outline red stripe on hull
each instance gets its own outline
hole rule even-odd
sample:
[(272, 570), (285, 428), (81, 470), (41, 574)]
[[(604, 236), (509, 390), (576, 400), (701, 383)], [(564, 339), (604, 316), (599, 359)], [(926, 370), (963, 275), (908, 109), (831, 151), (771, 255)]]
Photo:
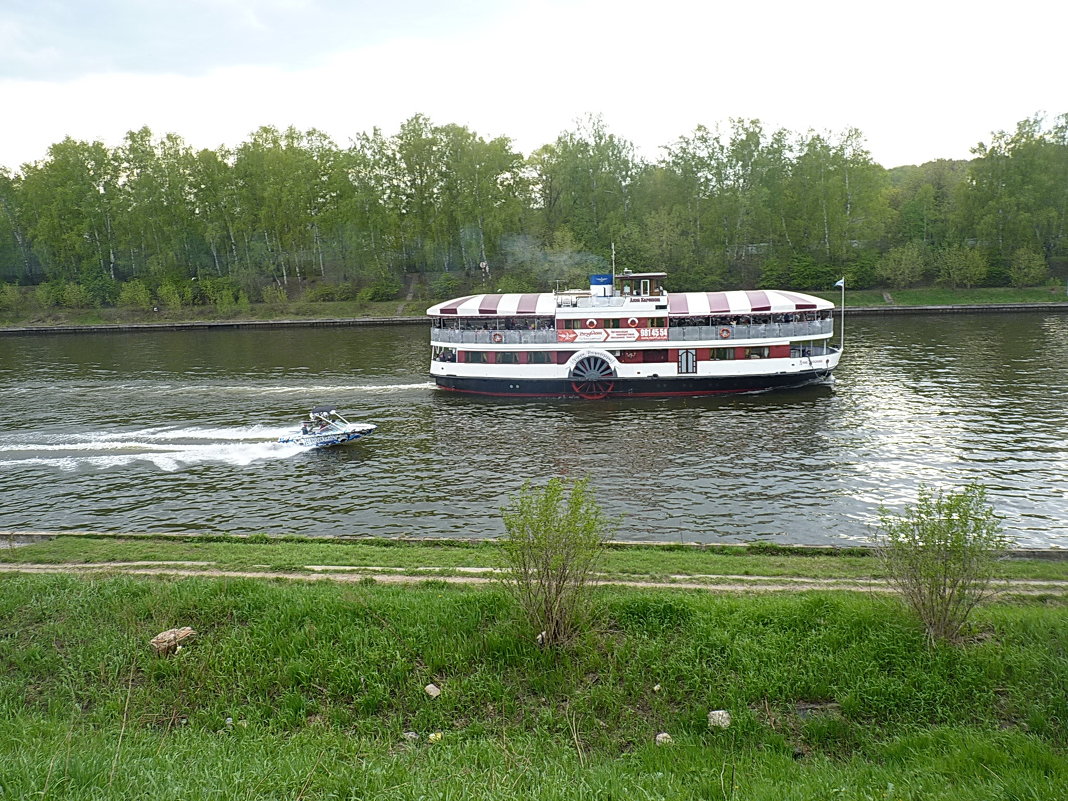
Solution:
[[(646, 393), (630, 392), (607, 395), (603, 400), (629, 398), (695, 397), (755, 393), (769, 391), (774, 388), (770, 388), (766, 390), (759, 389), (753, 390), (744, 389), (673, 392), (652, 392)], [(583, 400), (578, 394), (548, 393), (491, 392), (438, 385), (437, 388), (445, 391), (489, 397), (540, 398), (553, 398)]]

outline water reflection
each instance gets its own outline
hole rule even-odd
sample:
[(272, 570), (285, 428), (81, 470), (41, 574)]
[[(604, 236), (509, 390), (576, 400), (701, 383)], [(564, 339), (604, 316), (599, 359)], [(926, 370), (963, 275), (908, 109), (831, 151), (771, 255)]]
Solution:
[[(526, 480), (541, 482), (554, 475), (589, 476), (608, 512), (622, 518), (620, 537), (676, 541), (755, 540), (816, 543), (864, 540), (880, 503), (893, 507), (913, 500), (920, 482), (942, 487), (980, 478), (1020, 544), (1068, 546), (1064, 400), (1068, 392), (1068, 317), (1040, 314), (850, 319), (846, 355), (833, 386), (814, 386), (788, 393), (720, 398), (586, 402), (479, 399), (435, 391), (427, 378), (427, 330), (420, 326), (0, 338), (0, 528), (361, 534), (421, 536), (499, 536), (499, 510)], [(275, 442), (315, 403), (330, 401), (381, 426), (373, 436), (348, 449), (310, 453)]]

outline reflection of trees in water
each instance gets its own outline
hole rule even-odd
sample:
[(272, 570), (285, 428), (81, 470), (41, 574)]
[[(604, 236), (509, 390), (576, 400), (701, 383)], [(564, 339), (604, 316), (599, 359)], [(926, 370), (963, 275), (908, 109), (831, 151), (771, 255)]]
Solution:
[(491, 536), (501, 534), (500, 509), (527, 479), (542, 484), (552, 475), (589, 476), (608, 513), (625, 516), (621, 536), (668, 541), (771, 536), (797, 543), (864, 537), (877, 504), (911, 502), (921, 481), (940, 487), (979, 478), (990, 488), (991, 500), (1025, 544), (1068, 544), (1068, 457), (1063, 446), (1068, 374), (1068, 314), (978, 314), (847, 319), (846, 351), (834, 385), (760, 395), (686, 399), (581, 401), (476, 398), (435, 390), (429, 380), (429, 333), (424, 326), (327, 329), (9, 338), (0, 341), (7, 369), (0, 372), (0, 416), (16, 431), (25, 419), (48, 416), (51, 433), (74, 437), (87, 432), (135, 427), (295, 427), (313, 404), (329, 402), (380, 429), (354, 446), (241, 465), (204, 463), (164, 472), (137, 464), (90, 471), (63, 471), (48, 463), (3, 467), (0, 480), (10, 490), (0, 511), (0, 527), (84, 526), (102, 530), (179, 530), (321, 534), (348, 533)]

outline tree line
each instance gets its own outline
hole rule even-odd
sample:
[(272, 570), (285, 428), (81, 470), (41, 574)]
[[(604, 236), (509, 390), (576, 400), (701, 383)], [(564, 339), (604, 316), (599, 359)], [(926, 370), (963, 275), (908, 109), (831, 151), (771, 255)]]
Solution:
[(873, 161), (858, 129), (835, 134), (766, 129), (758, 120), (736, 120), (715, 129), (700, 127), (666, 146), (656, 161), (640, 158), (631, 142), (610, 132), (599, 117), (589, 116), (525, 158), (506, 137), (487, 140), (467, 128), (414, 115), (391, 136), (374, 129), (342, 147), (320, 131), (261, 127), (235, 148), (193, 150), (175, 133), (156, 138), (148, 128), (129, 132), (118, 147), (68, 138), (49, 147), (45, 159), (0, 172), (0, 284), (38, 287), (39, 297), (58, 305), (271, 301), (300, 296), (309, 299), (393, 299), (414, 273), (429, 296), (444, 297), (471, 287), (503, 292), (548, 290), (558, 282), (582, 285), (587, 273), (609, 269), (666, 269), (672, 290), (706, 290), (743, 287), (826, 288), (844, 274), (853, 288), (940, 283), (956, 287), (1039, 284), (1068, 265), (1068, 113), (1049, 123), (1037, 114), (975, 146), (972, 159), (886, 169)]

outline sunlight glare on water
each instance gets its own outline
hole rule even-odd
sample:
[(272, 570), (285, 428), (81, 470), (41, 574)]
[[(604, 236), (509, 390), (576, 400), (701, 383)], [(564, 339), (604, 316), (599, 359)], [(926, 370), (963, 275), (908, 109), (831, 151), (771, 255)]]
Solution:
[[(534, 401), (464, 397), (437, 390), (428, 378), (428, 333), (425, 326), (236, 330), (0, 337), (0, 530), (89, 529), (107, 531), (495, 537), (503, 532), (499, 513), (526, 480), (542, 482), (554, 475), (589, 476), (607, 513), (620, 518), (619, 538), (666, 541), (768, 541), (813, 544), (867, 542), (881, 503), (895, 509), (914, 500), (919, 483), (951, 488), (976, 478), (984, 483), (1010, 534), (1023, 546), (1068, 547), (1065, 431), (1068, 405), (1068, 316), (1031, 313), (847, 319), (847, 352), (833, 384), (788, 392), (724, 398), (615, 401)], [(378, 424), (375, 434), (349, 447), (314, 452), (278, 443), (318, 403), (333, 403), (354, 420)]]

